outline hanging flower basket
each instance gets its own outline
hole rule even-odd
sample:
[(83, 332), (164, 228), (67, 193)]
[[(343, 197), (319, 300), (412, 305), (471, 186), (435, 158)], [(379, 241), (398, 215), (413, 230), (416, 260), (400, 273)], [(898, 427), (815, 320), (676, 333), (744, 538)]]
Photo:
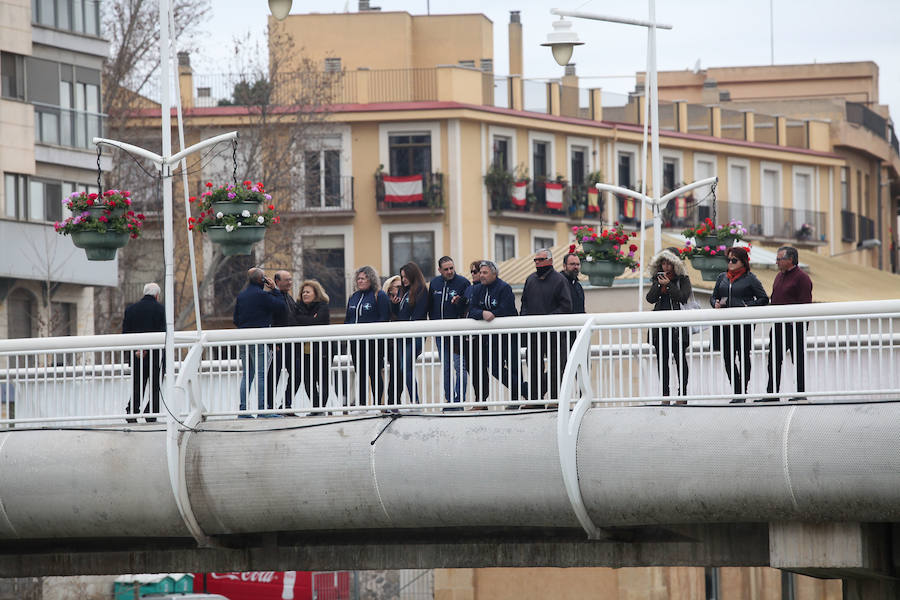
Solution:
[(581, 271), (588, 276), (592, 285), (608, 287), (612, 285), (615, 278), (623, 273), (626, 268), (631, 268), (633, 272), (640, 266), (634, 256), (638, 246), (628, 242), (637, 236), (637, 232), (626, 233), (621, 225), (616, 221), (613, 228), (603, 229), (597, 231), (591, 226), (577, 226), (572, 228), (576, 243), (581, 243), (581, 251), (576, 251), (576, 244), (570, 244), (569, 251), (579, 255), (582, 264)]
[(732, 247), (736, 241), (742, 241), (747, 232), (740, 221), (732, 220), (726, 225), (715, 225), (711, 219), (707, 218), (704, 222), (695, 227), (685, 229), (682, 233), (687, 239), (684, 247), (679, 250), (682, 258), (690, 259), (693, 267), (701, 272), (702, 280), (707, 281), (715, 281), (720, 273), (724, 272), (727, 268), (726, 256), (728, 248)]
[(131, 204), (130, 191), (108, 190), (101, 194), (78, 192), (73, 193), (63, 201), (63, 205), (72, 212), (72, 216), (54, 224), (54, 229), (62, 235), (70, 235), (76, 247), (84, 249), (88, 260), (97, 261), (106, 261), (115, 259), (118, 249), (125, 246), (129, 240), (138, 238), (141, 233), (145, 216), (130, 209)]
[(267, 228), (274, 223), (279, 223), (280, 219), (275, 212), (275, 206), (271, 204), (272, 196), (265, 192), (262, 182), (254, 184), (248, 180), (237, 186), (228, 184), (216, 187), (210, 182), (205, 183), (207, 190), (202, 193), (199, 200), (195, 197), (190, 197), (190, 202), (198, 204), (200, 211), (197, 217), (192, 216), (188, 217), (188, 228), (209, 234), (210, 240), (220, 245), (224, 255), (250, 255), (253, 245), (263, 239)]
[(612, 286), (615, 278), (623, 274), (627, 265), (620, 261), (606, 260), (586, 261), (581, 263), (581, 271), (588, 276), (591, 285), (598, 286), (608, 287)]
[(707, 281), (715, 281), (719, 274), (727, 270), (727, 260), (724, 252), (715, 256), (693, 255), (689, 257), (694, 268), (701, 272), (702, 280)]
[(251, 226), (212, 226), (207, 228), (207, 233), (211, 241), (220, 245), (224, 256), (241, 255), (249, 255), (252, 250), (252, 246), (264, 238), (266, 227), (261, 225)]

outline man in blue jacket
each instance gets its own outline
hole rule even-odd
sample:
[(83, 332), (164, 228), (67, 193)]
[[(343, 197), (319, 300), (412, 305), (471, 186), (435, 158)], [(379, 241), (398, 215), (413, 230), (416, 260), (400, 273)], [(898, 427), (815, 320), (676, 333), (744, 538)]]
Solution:
[[(285, 309), (285, 304), (282, 299), (271, 293), (275, 288), (274, 281), (264, 276), (262, 269), (254, 267), (248, 270), (248, 285), (237, 297), (233, 318), (234, 325), (238, 328), (266, 328), (272, 325), (273, 317), (282, 313)], [(248, 354), (248, 344), (239, 345), (240, 358), (243, 365), (243, 373), (240, 386), (240, 410), (245, 411), (248, 390), (256, 377), (257, 383), (258, 409), (263, 411), (266, 406), (266, 392), (265, 379), (267, 356), (266, 345), (261, 343), (253, 346)]]
[[(464, 296), (470, 285), (469, 281), (455, 272), (455, 265), (452, 257), (444, 256), (438, 260), (439, 275), (429, 283), (429, 304), (428, 315), (431, 320), (458, 319), (465, 315), (467, 307)], [(443, 336), (436, 340), (440, 354), (443, 368), (443, 387), (446, 401), (457, 403), (465, 400), (467, 381), (465, 364), (459, 336)]]
[[(482, 261), (480, 269), (481, 284), (472, 287), (470, 298), (469, 317), (477, 320), (492, 321), (497, 317), (518, 316), (515, 306), (515, 298), (510, 285), (499, 278), (497, 265), (491, 261)], [(521, 380), (519, 346), (515, 339), (510, 339), (513, 334), (493, 334), (482, 337), (481, 358), (489, 361), (491, 373), (509, 389), (512, 401), (518, 401), (521, 396), (527, 396), (527, 385)]]

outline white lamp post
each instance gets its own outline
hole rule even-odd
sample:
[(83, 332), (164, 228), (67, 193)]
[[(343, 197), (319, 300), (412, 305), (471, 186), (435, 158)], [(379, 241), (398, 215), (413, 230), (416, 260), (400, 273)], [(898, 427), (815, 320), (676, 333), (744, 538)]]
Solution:
[[(641, 201), (640, 262), (644, 267), (644, 256), (645, 204), (649, 203), (653, 213), (654, 245), (654, 255), (661, 250), (661, 212), (669, 200), (688, 191), (718, 181), (715, 177), (692, 183), (677, 189), (662, 197), (662, 167), (659, 146), (659, 119), (656, 50), (656, 29), (672, 29), (671, 25), (657, 23), (655, 19), (655, 0), (649, 0), (649, 21), (622, 18), (583, 12), (558, 9), (551, 9), (551, 14), (563, 17), (570, 17), (647, 27), (648, 33), (647, 73), (649, 81), (648, 93), (650, 102), (649, 109), (651, 136), (651, 159), (653, 178), (653, 197), (623, 187), (607, 184), (596, 183), (596, 189), (629, 196)], [(575, 45), (581, 44), (576, 33), (571, 30), (571, 25), (561, 26), (567, 22), (562, 19), (553, 23), (554, 31), (548, 35), (547, 42), (542, 45), (551, 47), (554, 57), (560, 66), (565, 66), (571, 57)], [(644, 277), (639, 277), (639, 294), (643, 299), (643, 289)], [(646, 157), (646, 136), (642, 153)], [(639, 308), (643, 311), (643, 302), (639, 302)]]

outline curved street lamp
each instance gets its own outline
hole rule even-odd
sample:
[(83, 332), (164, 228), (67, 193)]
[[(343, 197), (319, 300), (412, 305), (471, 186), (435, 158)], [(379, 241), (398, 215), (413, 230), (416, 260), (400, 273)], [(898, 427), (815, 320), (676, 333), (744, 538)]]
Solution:
[(540, 45), (550, 47), (554, 58), (559, 65), (565, 67), (569, 62), (573, 53), (575, 46), (584, 44), (579, 39), (577, 33), (571, 30), (573, 24), (561, 17), (559, 20), (552, 22), (553, 31), (547, 35), (547, 42)]
[(292, 4), (292, 0), (268, 0), (268, 4), (272, 15), (275, 19), (280, 21), (285, 19), (289, 14)]

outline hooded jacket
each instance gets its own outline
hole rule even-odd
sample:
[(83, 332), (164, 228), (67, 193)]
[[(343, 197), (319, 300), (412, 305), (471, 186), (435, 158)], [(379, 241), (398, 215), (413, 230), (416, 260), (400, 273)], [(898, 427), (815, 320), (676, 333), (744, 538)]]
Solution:
[[(690, 280), (686, 273), (683, 263), (679, 257), (669, 250), (663, 250), (651, 260), (647, 271), (651, 281), (651, 286), (646, 296), (646, 300), (654, 305), (654, 311), (663, 310), (680, 310), (682, 305), (690, 299), (692, 292)], [(670, 262), (674, 268), (675, 279), (668, 286), (664, 294), (656, 274), (663, 270), (661, 264), (663, 260)]]

